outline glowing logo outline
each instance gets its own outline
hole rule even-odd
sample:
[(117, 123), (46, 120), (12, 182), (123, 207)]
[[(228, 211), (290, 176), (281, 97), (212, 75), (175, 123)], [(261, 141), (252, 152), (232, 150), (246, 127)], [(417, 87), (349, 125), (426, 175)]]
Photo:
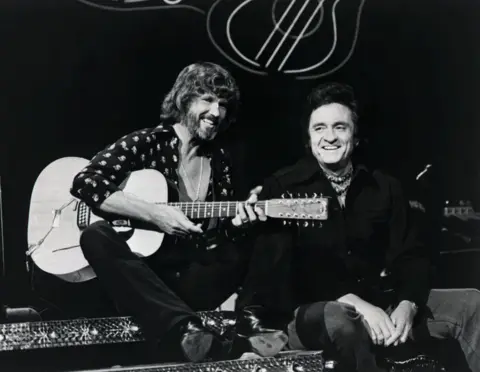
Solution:
[[(286, 32), (280, 28), (283, 21), (297, 0), (292, 0), (279, 20), (275, 21), (274, 11), (279, 0), (275, 0), (272, 9), (272, 18), (274, 22), (274, 26), (270, 34), (253, 60), (242, 53), (236, 45), (231, 35), (231, 23), (239, 11), (254, 0), (245, 0), (232, 11), (227, 20), (225, 32), (230, 47), (240, 59), (252, 65), (247, 66), (234, 58), (218, 44), (212, 32), (211, 25), (212, 14), (217, 6), (224, 0), (215, 0), (207, 12), (192, 5), (181, 4), (182, 0), (162, 0), (165, 4), (153, 6), (145, 6), (125, 8), (97, 4), (89, 0), (75, 0), (83, 4), (104, 10), (115, 11), (137, 11), (171, 9), (184, 9), (191, 10), (206, 16), (206, 29), (208, 37), (213, 45), (221, 55), (233, 64), (246, 71), (257, 75), (268, 76), (268, 72), (260, 69), (268, 68), (284, 43), (289, 36), (295, 40), (276, 70), (284, 74), (295, 75), (295, 79), (302, 80), (317, 79), (332, 74), (341, 68), (349, 61), (353, 54), (357, 44), (363, 10), (366, 0), (361, 0), (357, 11), (355, 29), (351, 46), (345, 58), (334, 67), (327, 71), (315, 74), (305, 75), (298, 75), (317, 69), (327, 62), (336, 50), (338, 39), (336, 8), (341, 0), (336, 0), (332, 6), (333, 39), (331, 48), (325, 57), (320, 61), (307, 67), (282, 70), (298, 44), (305, 36), (307, 30), (319, 11), (322, 11), (322, 17), (315, 29), (319, 29), (323, 22), (324, 4), (326, 0), (317, 0), (318, 4), (299, 34), (294, 37), (289, 35), (306, 8), (311, 0), (306, 0)], [(283, 35), (264, 67), (257, 61), (270, 41), (277, 32), (281, 32)], [(142, 2), (150, 0), (126, 0), (123, 4), (127, 3)], [(308, 32), (309, 36), (318, 30)]]

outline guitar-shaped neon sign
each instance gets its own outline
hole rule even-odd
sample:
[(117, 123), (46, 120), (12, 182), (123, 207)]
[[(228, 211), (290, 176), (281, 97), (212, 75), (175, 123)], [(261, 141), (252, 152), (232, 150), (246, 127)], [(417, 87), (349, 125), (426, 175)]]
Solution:
[(238, 67), (251, 73), (265, 76), (272, 72), (293, 76), (299, 80), (320, 78), (331, 74), (343, 67), (353, 54), (359, 34), (361, 14), (366, 0), (219, 0), (204, 2), (208, 4), (205, 11), (201, 7), (202, 0), (75, 0), (84, 4), (111, 11), (129, 11), (175, 9), (192, 10), (206, 16), (206, 30), (210, 40), (215, 47), (225, 58)]

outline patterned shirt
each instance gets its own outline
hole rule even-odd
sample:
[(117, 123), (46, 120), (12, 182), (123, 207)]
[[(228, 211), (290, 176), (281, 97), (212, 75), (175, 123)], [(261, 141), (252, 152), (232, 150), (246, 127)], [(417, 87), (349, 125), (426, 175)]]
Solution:
[[(146, 169), (155, 169), (162, 173), (169, 183), (178, 187), (179, 183), (177, 172), (179, 157), (178, 146), (180, 142), (173, 127), (161, 125), (155, 128), (149, 128), (135, 131), (123, 137), (95, 155), (88, 165), (75, 177), (70, 191), (73, 196), (83, 201), (89, 206), (95, 208), (101, 205), (110, 195), (119, 190), (122, 182), (134, 171)], [(207, 196), (207, 200), (227, 201), (233, 199), (235, 193), (232, 185), (231, 168), (231, 163), (226, 151), (222, 148), (212, 147), (204, 154), (211, 159), (212, 169)], [(234, 228), (229, 218), (220, 218), (218, 226), (215, 230), (215, 235), (228, 241), (233, 242), (243, 235), (242, 229)], [(194, 240), (197, 248), (201, 246), (207, 247), (208, 243), (204, 236)], [(202, 220), (204, 228), (209, 224), (209, 220)]]

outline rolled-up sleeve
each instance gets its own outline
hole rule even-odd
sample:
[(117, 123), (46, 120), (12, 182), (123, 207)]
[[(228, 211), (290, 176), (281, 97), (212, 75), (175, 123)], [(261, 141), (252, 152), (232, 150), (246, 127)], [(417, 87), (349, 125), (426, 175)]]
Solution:
[(146, 168), (148, 163), (155, 154), (160, 150), (157, 146), (155, 139), (155, 135), (147, 130), (139, 130), (125, 136), (95, 155), (87, 166), (75, 176), (70, 191), (73, 196), (83, 201), (91, 207), (99, 207), (110, 195), (119, 190), (122, 183), (131, 172)]

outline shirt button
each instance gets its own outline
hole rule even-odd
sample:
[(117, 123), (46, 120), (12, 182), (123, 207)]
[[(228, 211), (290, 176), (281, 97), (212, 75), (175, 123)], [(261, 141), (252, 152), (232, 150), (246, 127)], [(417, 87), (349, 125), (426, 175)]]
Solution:
[(176, 272), (175, 276), (176, 278), (180, 278), (181, 275), (180, 272)]
[(349, 254), (349, 257), (352, 253), (352, 252), (350, 249), (347, 253), (348, 256)]

